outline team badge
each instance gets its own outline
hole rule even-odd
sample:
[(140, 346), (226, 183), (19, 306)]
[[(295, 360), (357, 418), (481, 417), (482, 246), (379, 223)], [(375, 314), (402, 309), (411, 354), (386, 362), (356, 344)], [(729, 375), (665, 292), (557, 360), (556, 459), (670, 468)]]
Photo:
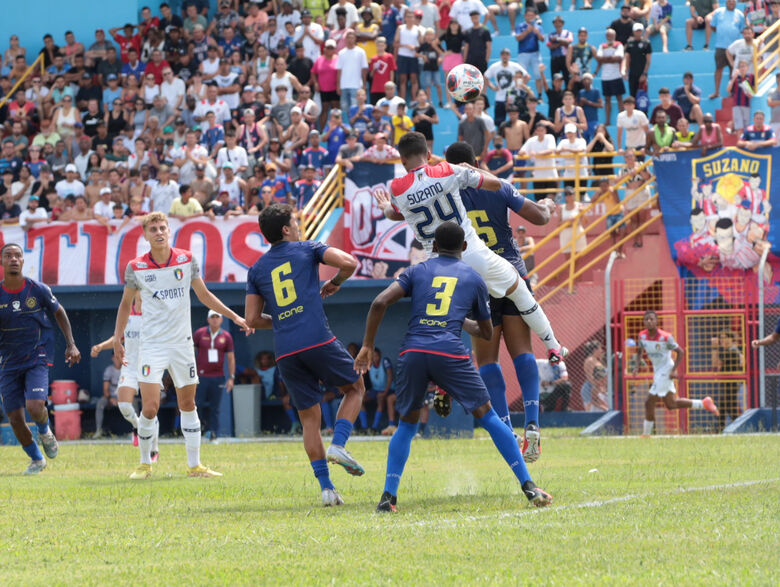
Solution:
[(150, 366), (148, 365), (143, 365), (142, 368), (142, 374), (145, 378), (146, 377), (150, 374)]
[(25, 303), (28, 308), (33, 310), (36, 306), (37, 302), (36, 298), (32, 297), (28, 297), (30, 298), (27, 298)]
[(21, 306), (20, 301), (16, 300), (12, 302), (13, 311), (19, 311)]
[(174, 270), (174, 275), (177, 280), (182, 280), (183, 276), (183, 271), (180, 269), (178, 268)]
[(182, 255), (177, 256), (177, 262), (183, 262), (187, 261), (187, 256), (186, 254), (182, 254)]

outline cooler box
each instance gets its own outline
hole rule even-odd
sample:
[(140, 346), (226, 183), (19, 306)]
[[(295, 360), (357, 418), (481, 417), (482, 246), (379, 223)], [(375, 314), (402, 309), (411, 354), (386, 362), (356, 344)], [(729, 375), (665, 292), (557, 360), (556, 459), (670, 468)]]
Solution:
[(52, 401), (55, 405), (60, 404), (78, 403), (78, 384), (73, 380), (56, 380), (51, 383), (51, 391)]
[(78, 440), (81, 436), (81, 418), (82, 412), (78, 409), (80, 405), (76, 404), (63, 404), (55, 405), (54, 410), (55, 435), (60, 440)]

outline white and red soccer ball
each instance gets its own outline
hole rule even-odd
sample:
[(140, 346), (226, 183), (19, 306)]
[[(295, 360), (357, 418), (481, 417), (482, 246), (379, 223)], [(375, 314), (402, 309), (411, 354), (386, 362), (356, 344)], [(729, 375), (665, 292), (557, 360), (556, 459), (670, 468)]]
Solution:
[(446, 83), (446, 87), (448, 92), (453, 99), (459, 102), (470, 102), (476, 99), (482, 92), (484, 88), (484, 78), (479, 69), (472, 65), (468, 64), (460, 64), (455, 67), (447, 74)]

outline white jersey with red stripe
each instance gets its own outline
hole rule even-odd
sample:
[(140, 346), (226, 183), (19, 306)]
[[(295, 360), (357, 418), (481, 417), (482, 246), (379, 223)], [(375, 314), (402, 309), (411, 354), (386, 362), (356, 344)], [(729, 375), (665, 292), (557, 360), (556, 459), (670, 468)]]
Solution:
[(655, 336), (651, 337), (646, 329), (640, 332), (638, 342), (640, 347), (648, 356), (653, 366), (655, 374), (670, 372), (674, 365), (674, 361), (672, 357), (672, 350), (679, 348), (676, 342), (671, 334), (658, 328)]
[(423, 165), (392, 181), (391, 185), (392, 201), (394, 208), (402, 214), (418, 240), (429, 254), (432, 252), (434, 234), (437, 227), (447, 221), (454, 221), (463, 228), (468, 248), (485, 246), (474, 230), (461, 199), (460, 189), (468, 187), (480, 188), (483, 179), (481, 173), (471, 168), (441, 162), (435, 166)]
[(143, 308), (139, 342), (141, 346), (192, 345), (192, 337), (190, 311), (190, 289), (192, 280), (200, 277), (198, 265), (191, 252), (181, 249), (171, 248), (171, 254), (167, 262), (161, 265), (155, 262), (149, 253), (135, 259), (128, 264), (125, 273), (125, 281), (128, 287), (140, 290)]

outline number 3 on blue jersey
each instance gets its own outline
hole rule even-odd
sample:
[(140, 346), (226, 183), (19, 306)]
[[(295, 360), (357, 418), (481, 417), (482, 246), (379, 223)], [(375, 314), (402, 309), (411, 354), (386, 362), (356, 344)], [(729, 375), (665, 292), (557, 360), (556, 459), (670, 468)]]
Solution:
[(292, 273), (291, 264), (289, 261), (274, 268), (271, 272), (272, 283), (277, 306), (281, 307), (286, 306), (292, 303), (297, 299), (297, 295), (294, 284), (293, 279), (282, 279), (282, 276), (290, 275)]
[[(440, 221), (444, 222), (452, 220), (460, 225), (462, 221), (456, 205), (451, 194), (447, 193), (445, 197), (449, 206), (449, 211), (442, 210), (441, 201), (437, 199), (433, 202), (433, 207)], [(426, 206), (412, 207), (409, 211), (415, 214), (423, 214), (425, 218), (414, 226), (416, 231), (422, 239), (434, 239), (434, 234), (426, 233), (424, 229), (433, 223), (434, 219), (431, 210)]]
[(426, 313), (430, 316), (444, 316), (448, 314), (452, 298), (458, 279), (454, 277), (436, 276), (432, 281), (432, 287), (435, 289), (443, 288), (435, 294), (435, 298), (439, 301), (436, 304), (432, 303), (426, 305)]

